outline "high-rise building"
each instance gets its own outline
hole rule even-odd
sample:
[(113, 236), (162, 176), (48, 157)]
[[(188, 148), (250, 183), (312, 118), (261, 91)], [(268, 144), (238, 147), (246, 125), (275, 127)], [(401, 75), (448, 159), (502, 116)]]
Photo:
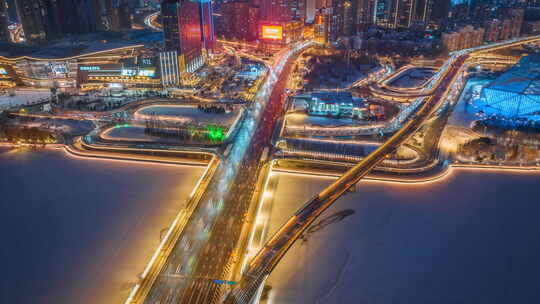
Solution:
[(48, 37), (53, 38), (61, 37), (66, 34), (77, 33), (87, 33), (97, 31), (97, 18), (96, 14), (95, 1), (91, 0), (46, 0), (49, 18), (49, 30)]
[(179, 38), (180, 48), (177, 50), (180, 58), (180, 67), (181, 71), (193, 72), (204, 63), (203, 52), (203, 34), (201, 20), (201, 13), (199, 3), (187, 0), (180, 0), (178, 8), (178, 21), (180, 40)]
[(418, 1), (416, 0), (396, 0), (392, 2), (393, 6), (393, 15), (391, 19), (394, 25), (393, 28), (407, 28), (411, 27), (415, 14), (414, 15), (415, 6)]
[(441, 36), (441, 40), (444, 51), (450, 52), (467, 48), (478, 46), (482, 44), (484, 37), (484, 28), (475, 28), (471, 25), (467, 25), (458, 29), (456, 32), (444, 33)]
[(97, 30), (96, 1), (90, 0), (16, 0), (17, 13), (22, 24), (26, 39), (30, 43), (42, 43), (48, 40), (62, 37), (68, 34), (75, 34), (92, 32)]
[(443, 29), (447, 26), (451, 5), (451, 0), (422, 0), (424, 1), (423, 5), (419, 5), (420, 10), (417, 10), (417, 20), (421, 21), (428, 29), (432, 29), (436, 30)]
[(492, 20), (487, 20), (484, 24), (485, 32), (485, 36), (484, 40), (487, 42), (491, 42), (498, 41), (499, 39), (500, 33), (501, 21), (497, 19), (490, 19)]
[[(132, 25), (131, 20), (132, 5), (131, 1), (127, 0), (95, 0), (95, 6), (94, 11), (98, 12), (96, 17), (99, 22), (99, 29), (107, 31), (118, 31), (128, 29), (130, 29)], [(88, 1), (93, 1), (91, 0), (85, 0)]]
[(393, 28), (394, 24), (392, 16), (393, 16), (392, 10), (393, 10), (393, 0), (376, 0), (374, 4), (374, 10), (373, 23), (380, 27), (387, 28)]
[(416, 0), (376, 0), (374, 6), (374, 22), (379, 26), (385, 28), (407, 28), (411, 26), (413, 21), (414, 11), (414, 7)]
[(180, 38), (178, 20), (178, 9), (179, 5), (178, 0), (163, 0), (161, 4), (161, 12), (163, 29), (164, 37), (164, 47), (166, 51), (174, 51), (180, 49)]
[(440, 28), (448, 16), (450, 0), (377, 0), (374, 2), (373, 17), (374, 24), (386, 28), (409, 28), (414, 26), (425, 27)]
[(449, 33), (442, 33), (441, 36), (441, 42), (442, 46), (445, 51), (450, 52), (458, 50), (460, 46), (460, 34), (456, 32), (451, 32)]
[(511, 30), (512, 20), (510, 19), (503, 19), (501, 22), (500, 27), (499, 40), (505, 40), (510, 38), (511, 36)]
[(450, 12), (449, 21), (451, 22), (452, 26), (456, 26), (458, 24), (463, 24), (469, 22), (470, 18), (470, 6), (466, 3), (461, 3), (452, 6)]
[(289, 22), (295, 20), (304, 20), (306, 17), (306, 0), (261, 0), (261, 19), (265, 22)]
[(528, 21), (523, 23), (522, 28), (523, 33), (531, 34), (535, 34), (540, 33), (540, 21)]
[(172, 62), (177, 62), (177, 67), (180, 73), (188, 72), (189, 73), (193, 72), (204, 64), (207, 53), (213, 50), (215, 39), (214, 27), (212, 15), (212, 3), (208, 1), (174, 0), (166, 0), (162, 2), (162, 17), (163, 23), (165, 48), (166, 54), (161, 57), (169, 64)]
[(222, 36), (227, 39), (247, 40), (249, 35), (250, 27), (250, 19), (249, 17), (251, 5), (249, 2), (243, 1), (241, 2), (233, 2), (223, 3), (221, 7), (220, 14), (221, 16), (219, 24), (219, 29), (216, 29), (218, 36)]
[(8, 17), (7, 4), (5, 0), (0, 0), (0, 41), (8, 41), (10, 40), (10, 36), (8, 30)]
[(373, 20), (373, 13), (374, 5), (375, 1), (371, 0), (356, 0), (356, 22), (357, 32), (363, 32), (372, 24)]
[(249, 10), (249, 17), (248, 15), (249, 22), (248, 20), (249, 28), (248, 35), (246, 39), (251, 41), (257, 39), (258, 35), (258, 26), (260, 18), (260, 7), (256, 6), (252, 6)]
[(350, 0), (333, 0), (332, 5), (332, 12), (329, 17), (330, 17), (330, 40), (334, 41), (338, 38), (344, 36), (349, 36), (354, 35), (356, 31), (355, 24), (355, 13), (352, 1)]
[(201, 35), (203, 51), (208, 52), (212, 52), (214, 48), (215, 42), (215, 27), (213, 17), (213, 8), (211, 0), (199, 0), (200, 19), (201, 29)]
[(523, 23), (525, 10), (522, 8), (511, 8), (507, 9), (506, 14), (512, 21), (511, 30), (511, 37), (516, 37), (520, 36)]
[(356, 1), (350, 0), (339, 0), (335, 2), (342, 2), (342, 13), (343, 27), (342, 31), (344, 36), (350, 36), (356, 34)]
[(16, 3), (17, 13), (25, 34), (26, 41), (31, 44), (38, 44), (46, 42), (47, 38), (47, 27), (48, 11), (46, 5), (45, 0), (17, 0)]
[(331, 10), (329, 7), (328, 9), (324, 8), (321, 8), (316, 11), (314, 19), (314, 34), (315, 40), (319, 43), (325, 44), (329, 41), (329, 37), (330, 15)]

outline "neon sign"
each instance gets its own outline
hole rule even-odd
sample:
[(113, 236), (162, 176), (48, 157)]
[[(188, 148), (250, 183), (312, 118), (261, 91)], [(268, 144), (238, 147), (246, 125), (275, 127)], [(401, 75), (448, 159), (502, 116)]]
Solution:
[(102, 69), (98, 66), (81, 66), (78, 68), (82, 71), (99, 71)]
[(282, 40), (283, 38), (283, 28), (282, 26), (274, 25), (262, 25), (261, 32), (262, 38), (265, 39), (278, 40)]
[(155, 76), (155, 70), (153, 69), (141, 69), (140, 71), (139, 69), (138, 76), (144, 76), (151, 77)]

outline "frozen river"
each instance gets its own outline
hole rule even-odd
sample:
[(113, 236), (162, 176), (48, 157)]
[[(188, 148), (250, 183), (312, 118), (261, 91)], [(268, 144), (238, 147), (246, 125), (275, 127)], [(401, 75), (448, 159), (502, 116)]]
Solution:
[[(271, 275), (266, 283), (272, 287), (268, 303), (281, 304), (311, 304), (316, 303), (347, 304), (367, 303), (372, 304), (427, 303), (449, 304), (460, 303), (490, 304), (495, 303), (540, 303), (540, 294), (537, 287), (537, 279), (540, 268), (539, 253), (540, 215), (540, 174), (514, 173), (457, 169), (446, 179), (434, 183), (409, 185), (362, 181), (355, 193), (349, 193), (324, 213), (306, 235), (306, 241), (297, 241)], [(277, 183), (268, 202), (272, 203), (269, 232), (273, 233), (302, 203), (331, 182), (331, 178), (313, 177), (274, 173), (272, 184)]]
[(198, 167), (135, 163), (131, 162), (76, 159), (67, 155), (61, 150), (49, 150), (18, 152), (0, 149), (0, 230), (2, 234), (2, 278), (0, 282), (0, 303), (35, 304), (99, 304), (122, 303), (159, 243), (160, 235), (183, 205), (204, 168)]

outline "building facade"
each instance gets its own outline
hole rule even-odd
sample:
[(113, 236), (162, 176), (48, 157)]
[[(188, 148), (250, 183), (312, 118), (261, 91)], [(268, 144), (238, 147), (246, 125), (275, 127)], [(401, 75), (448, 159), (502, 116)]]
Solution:
[[(212, 53), (215, 42), (215, 38), (212, 2), (204, 0), (197, 1), (185, 0), (165, 0), (162, 4), (162, 14), (164, 38), (164, 54), (160, 57), (162, 61), (162, 65), (169, 66), (176, 61), (179, 73), (192, 73), (203, 65), (209, 52)], [(172, 72), (176, 69), (170, 69)]]
[(362, 32), (366, 31), (368, 27), (372, 24), (373, 20), (373, 13), (374, 5), (375, 1), (371, 0), (356, 0), (356, 20), (355, 24), (358, 32)]
[(47, 42), (47, 33), (51, 31), (48, 27), (49, 12), (46, 6), (45, 0), (16, 0), (16, 5), (17, 13), (25, 34), (26, 41), (31, 44), (39, 44)]
[[(52, 39), (61, 38), (68, 34), (79, 34), (93, 32), (99, 29), (99, 5), (103, 1), (83, 0), (16, 0), (15, 3), (19, 20), (22, 24), (27, 41), (32, 44), (40, 44)], [(129, 12), (119, 12), (119, 15), (124, 16), (123, 18), (129, 19)]]
[(178, 8), (179, 4), (177, 0), (164, 0), (161, 4), (161, 10), (162, 22), (164, 38), (164, 47), (166, 51), (174, 51), (179, 50), (180, 46), (180, 38), (178, 22)]
[(10, 37), (8, 29), (8, 15), (7, 4), (6, 0), (0, 0), (0, 42), (5, 41), (9, 41)]
[(430, 28), (439, 29), (446, 21), (450, 7), (450, 0), (375, 0), (373, 6), (373, 23), (381, 27), (390, 29), (418, 27), (421, 28)]
[(51, 54), (43, 54), (39, 52), (25, 56), (9, 57), (0, 56), (0, 82), (17, 84), (30, 87), (51, 88), (51, 87), (68, 88), (82, 87), (90, 85), (104, 87), (110, 85), (128, 87), (139, 86), (143, 85), (153, 87), (159, 84), (160, 73), (157, 60), (153, 58), (154, 54), (148, 52), (142, 44), (124, 46), (102, 46), (98, 52), (94, 46), (88, 46), (80, 52), (73, 53), (69, 52), (64, 57), (54, 56), (55, 51)]
[(268, 23), (277, 22), (283, 23), (284, 22), (289, 22), (295, 20), (304, 20), (306, 17), (306, 0), (261, 0), (261, 20)]
[(481, 98), (478, 102), (484, 105), (483, 109), (488, 115), (492, 114), (505, 116), (503, 117), (537, 119), (540, 117), (540, 84), (538, 80), (540, 76), (540, 58), (538, 54), (534, 54), (522, 58), (517, 64), (482, 89)]
[(226, 39), (241, 40), (247, 40), (250, 35), (250, 13), (251, 3), (245, 1), (237, 2), (230, 2), (222, 4), (220, 12), (220, 18), (218, 34)]
[(481, 45), (483, 43), (485, 30), (482, 28), (475, 28), (471, 25), (467, 25), (458, 29), (457, 31), (448, 33), (443, 33), (441, 36), (441, 40), (442, 46), (445, 51), (450, 52), (473, 47)]

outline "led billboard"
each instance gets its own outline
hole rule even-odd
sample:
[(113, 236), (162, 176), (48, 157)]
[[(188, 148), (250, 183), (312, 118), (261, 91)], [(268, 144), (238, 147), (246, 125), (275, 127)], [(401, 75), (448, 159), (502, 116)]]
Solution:
[(153, 77), (155, 76), (155, 69), (151, 68), (146, 68), (144, 69), (140, 69), (138, 72), (138, 76)]
[(262, 25), (261, 30), (261, 35), (262, 39), (278, 40), (282, 40), (283, 38), (283, 27), (280, 25)]
[(7, 75), (8, 73), (6, 69), (2, 67), (0, 67), (0, 75)]

